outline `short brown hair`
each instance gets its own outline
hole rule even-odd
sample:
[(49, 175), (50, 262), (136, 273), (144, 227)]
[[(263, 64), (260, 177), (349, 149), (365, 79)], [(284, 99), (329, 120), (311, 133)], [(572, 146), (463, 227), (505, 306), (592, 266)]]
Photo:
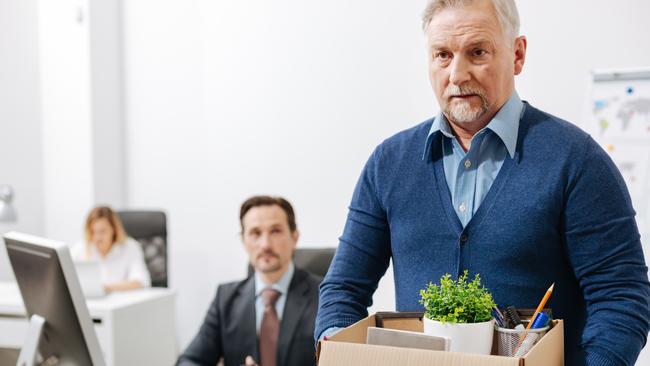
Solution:
[(254, 196), (249, 198), (241, 204), (240, 215), (240, 223), (243, 234), (244, 229), (243, 218), (250, 209), (260, 206), (268, 206), (277, 205), (284, 211), (287, 217), (288, 225), (292, 233), (295, 232), (297, 228), (294, 211), (292, 205), (285, 199), (278, 196), (275, 197), (264, 195)]
[(108, 206), (98, 206), (91, 210), (87, 217), (85, 227), (85, 234), (86, 242), (90, 243), (92, 239), (92, 231), (91, 227), (94, 222), (102, 218), (107, 219), (114, 232), (113, 243), (121, 243), (126, 240), (127, 236), (119, 216)]

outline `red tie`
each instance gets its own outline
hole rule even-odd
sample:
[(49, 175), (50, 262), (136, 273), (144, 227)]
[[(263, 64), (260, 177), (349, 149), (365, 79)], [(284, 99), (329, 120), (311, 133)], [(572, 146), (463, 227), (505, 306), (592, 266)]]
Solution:
[(270, 288), (262, 290), (261, 294), (264, 306), (264, 310), (260, 330), (259, 342), (260, 354), (260, 366), (276, 366), (276, 358), (279, 329), (279, 322), (277, 313), (275, 308), (275, 304), (281, 294), (278, 290)]

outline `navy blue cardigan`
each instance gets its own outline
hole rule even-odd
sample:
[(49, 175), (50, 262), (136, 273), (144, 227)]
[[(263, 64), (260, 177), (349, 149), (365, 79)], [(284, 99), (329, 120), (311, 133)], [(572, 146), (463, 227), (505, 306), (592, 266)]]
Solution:
[(452, 206), (441, 157), (441, 138), (435, 138), (429, 150), (424, 150), (431, 119), (388, 139), (376, 148), (366, 165), (355, 189), (343, 235), (331, 267), (321, 286), (315, 337), (330, 327), (345, 327), (366, 316), (379, 280), (393, 259), (397, 311), (422, 311), (418, 291), (447, 273), (457, 276), (467, 268), (472, 276), (478, 272), (499, 306), (513, 305), (523, 308), (535, 308), (551, 283), (555, 283), (555, 290), (547, 306), (552, 308), (554, 316), (565, 320), (565, 359), (567, 365), (632, 365), (645, 343), (650, 325), (650, 286), (631, 201), (623, 179), (608, 155), (585, 133), (575, 126), (527, 105), (520, 124), (515, 158), (507, 157), (487, 196), (467, 226), (463, 228)]

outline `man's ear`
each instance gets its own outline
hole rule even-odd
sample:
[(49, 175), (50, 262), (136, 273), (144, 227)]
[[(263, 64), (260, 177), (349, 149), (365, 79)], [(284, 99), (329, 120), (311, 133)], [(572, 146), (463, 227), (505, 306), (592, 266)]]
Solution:
[(296, 228), (291, 234), (292, 238), (294, 242), (294, 248), (296, 247), (300, 234), (298, 230)]
[(527, 44), (527, 40), (525, 36), (520, 36), (515, 40), (514, 47), (515, 58), (514, 61), (514, 75), (518, 75), (522, 72), (525, 61), (526, 56)]

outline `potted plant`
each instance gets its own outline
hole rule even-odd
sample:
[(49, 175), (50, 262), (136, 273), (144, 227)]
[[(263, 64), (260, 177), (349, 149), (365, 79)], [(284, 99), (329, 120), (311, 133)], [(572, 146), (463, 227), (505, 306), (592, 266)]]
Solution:
[(455, 282), (448, 273), (440, 279), (440, 285), (429, 283), (426, 289), (420, 291), (421, 298), (420, 303), (425, 306), (424, 327), (424, 333), (432, 335), (447, 337), (451, 340), (450, 351), (455, 352), (462, 352), (487, 354), (491, 352), (494, 327), (494, 320), (491, 313), (495, 305), (491, 294), (481, 285), (480, 276), (476, 275), (473, 281), (468, 281), (468, 271), (466, 270)]

